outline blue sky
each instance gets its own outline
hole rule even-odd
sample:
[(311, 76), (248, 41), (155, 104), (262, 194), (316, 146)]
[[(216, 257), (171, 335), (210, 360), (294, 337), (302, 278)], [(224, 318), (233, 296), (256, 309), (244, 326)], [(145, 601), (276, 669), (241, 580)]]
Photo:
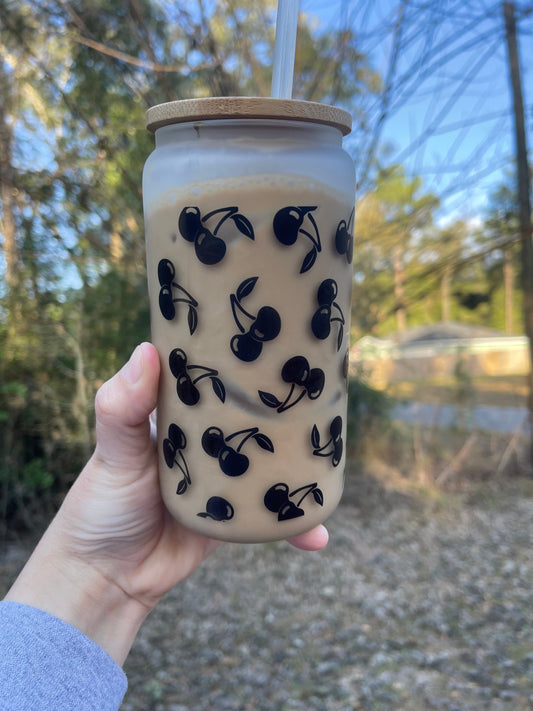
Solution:
[[(482, 214), (490, 194), (510, 173), (514, 151), (514, 129), (502, 3), (491, 0), (437, 0), (433, 3), (410, 1), (408, 13), (417, 20), (408, 24), (402, 37), (405, 48), (398, 56), (395, 77), (403, 79), (404, 97), (393, 92), (388, 118), (382, 126), (381, 144), (387, 147), (385, 162), (401, 162), (409, 175), (421, 175), (426, 190), (434, 192), (442, 198), (441, 220), (461, 217), (472, 219)], [(394, 23), (398, 15), (399, 0), (301, 0), (300, 7), (303, 12), (317, 16), (324, 27), (351, 27), (361, 38), (361, 46), (368, 49), (368, 55), (373, 67), (386, 77), (391, 55)], [(533, 31), (533, 12), (524, 18), (524, 9), (533, 10), (533, 2), (516, 2), (517, 15), (523, 17), (519, 22), (519, 44), (529, 145), (531, 141), (533, 94), (533, 75), (530, 57)], [(428, 58), (419, 65), (426, 52)]]

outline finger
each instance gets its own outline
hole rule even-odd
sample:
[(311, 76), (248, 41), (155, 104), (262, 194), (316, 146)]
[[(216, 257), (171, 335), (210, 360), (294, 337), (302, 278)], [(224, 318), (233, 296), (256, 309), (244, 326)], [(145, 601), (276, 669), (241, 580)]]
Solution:
[(317, 551), (322, 549), (328, 544), (329, 536), (327, 529), (323, 525), (319, 525), (309, 531), (287, 539), (291, 545), (302, 550), (313, 551)]
[(149, 416), (156, 404), (160, 365), (156, 349), (150, 343), (142, 343), (137, 347), (129, 360), (122, 369), (99, 389), (95, 399), (96, 431), (97, 444), (96, 453), (106, 464), (123, 468), (131, 466), (137, 469), (143, 466), (150, 447), (150, 431)]

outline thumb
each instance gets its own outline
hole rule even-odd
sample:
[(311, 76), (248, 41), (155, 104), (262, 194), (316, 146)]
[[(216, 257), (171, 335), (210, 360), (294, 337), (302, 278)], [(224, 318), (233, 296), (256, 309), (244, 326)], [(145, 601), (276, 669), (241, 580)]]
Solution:
[(151, 450), (149, 416), (156, 406), (160, 367), (158, 354), (154, 346), (149, 343), (141, 343), (135, 350), (129, 360), (118, 373), (100, 387), (95, 400), (96, 430), (96, 455), (109, 467), (130, 467), (137, 469), (144, 467)]

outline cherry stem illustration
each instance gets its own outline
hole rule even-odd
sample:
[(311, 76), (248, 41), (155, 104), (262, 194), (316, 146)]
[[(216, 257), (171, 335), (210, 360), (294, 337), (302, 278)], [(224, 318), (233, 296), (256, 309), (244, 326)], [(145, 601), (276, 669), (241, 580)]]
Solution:
[(318, 245), (315, 239), (309, 232), (304, 229), (300, 228), (299, 232), (302, 234), (306, 235), (311, 241), (317, 250), (318, 251), (320, 251), (320, 245)]
[(197, 302), (192, 302), (188, 299), (186, 298), (182, 298), (178, 297), (173, 299), (173, 303), (185, 303), (193, 307), (195, 307), (198, 305)]
[(196, 369), (201, 369), (206, 371), (200, 375), (192, 381), (194, 385), (195, 384), (205, 377), (212, 377), (217, 375), (219, 372), (214, 369), (203, 366), (198, 365), (194, 365), (190, 364), (192, 365), (187, 366), (187, 370)]
[(241, 332), (245, 334), (246, 330), (241, 324), (237, 313), (237, 309), (252, 321), (254, 321), (255, 317), (243, 308), (241, 304), (238, 300), (234, 294), (231, 294), (230, 299), (233, 316), (236, 324)]
[(183, 302), (196, 307), (198, 306), (198, 302), (194, 298), (186, 289), (176, 282), (172, 282), (172, 286), (176, 287), (179, 290), (186, 295), (187, 299), (179, 298), (173, 299), (173, 302)]
[(237, 436), (242, 434), (246, 434), (246, 435), (239, 444), (236, 451), (239, 452), (247, 440), (252, 437), (260, 431), (257, 427), (253, 427), (247, 429), (241, 430), (234, 433), (225, 438), (225, 441), (228, 442)]
[(307, 233), (310, 238), (315, 246), (316, 246), (318, 252), (322, 251), (321, 250), (321, 246), (318, 228), (317, 224), (311, 212), (308, 212), (308, 217), (310, 221), (314, 228), (316, 236), (316, 242), (313, 238), (309, 233)]
[(234, 206), (235, 207), (221, 208), (212, 211), (206, 215), (202, 218), (202, 222), (205, 222), (213, 216), (222, 212), (224, 212), (227, 214), (218, 222), (212, 234), (216, 235), (218, 231), (224, 222), (238, 211), (238, 207)]
[(356, 208), (352, 208), (349, 219), (347, 225), (347, 230), (351, 229), (350, 228), (350, 226), (354, 217), (354, 209)]
[(304, 396), (306, 391), (304, 387), (301, 392), (293, 403), (287, 404), (289, 403), (295, 388), (296, 384), (294, 382), (291, 386), (289, 393), (285, 400), (276, 410), (280, 413), (284, 411), (297, 404)]
[(297, 494), (302, 491), (306, 491), (297, 503), (296, 506), (299, 506), (305, 498), (309, 494), (315, 489), (317, 488), (317, 481), (315, 483), (303, 486), (293, 491), (288, 495), (291, 497)]
[(345, 322), (345, 320), (341, 309), (335, 301), (332, 305), (334, 307), (339, 311), (340, 317), (335, 317), (331, 319), (332, 323), (334, 321), (340, 321), (343, 325)]
[(184, 475), (186, 481), (189, 486), (191, 484), (191, 480), (189, 470), (185, 459), (181, 451), (178, 451), (182, 461), (182, 463), (178, 462), (177, 459), (174, 459), (174, 462), (178, 467)]
[(332, 443), (333, 438), (330, 438), (328, 442), (321, 447), (319, 447), (314, 449), (313, 454), (317, 455), (318, 456), (330, 456), (333, 452), (325, 453), (324, 454), (324, 450)]

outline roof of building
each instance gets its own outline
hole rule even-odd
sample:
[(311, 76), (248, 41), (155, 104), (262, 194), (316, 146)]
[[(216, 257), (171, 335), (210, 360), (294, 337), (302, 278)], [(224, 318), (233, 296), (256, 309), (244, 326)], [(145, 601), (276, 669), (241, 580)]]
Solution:
[(438, 323), (410, 328), (402, 332), (397, 332), (388, 336), (385, 340), (390, 340), (399, 345), (407, 345), (422, 342), (441, 340), (456, 339), (488, 338), (503, 337), (510, 335), (495, 329), (489, 328), (482, 326), (458, 323), (456, 322), (438, 322)]
[(383, 357), (429, 357), (439, 354), (453, 352), (458, 349), (469, 352), (480, 352), (522, 349), (527, 346), (527, 338), (522, 335), (507, 334), (498, 330), (480, 326), (463, 324), (452, 322), (440, 323), (417, 327), (394, 333), (382, 338), (366, 335), (354, 344), (352, 352), (360, 357), (373, 359)]

